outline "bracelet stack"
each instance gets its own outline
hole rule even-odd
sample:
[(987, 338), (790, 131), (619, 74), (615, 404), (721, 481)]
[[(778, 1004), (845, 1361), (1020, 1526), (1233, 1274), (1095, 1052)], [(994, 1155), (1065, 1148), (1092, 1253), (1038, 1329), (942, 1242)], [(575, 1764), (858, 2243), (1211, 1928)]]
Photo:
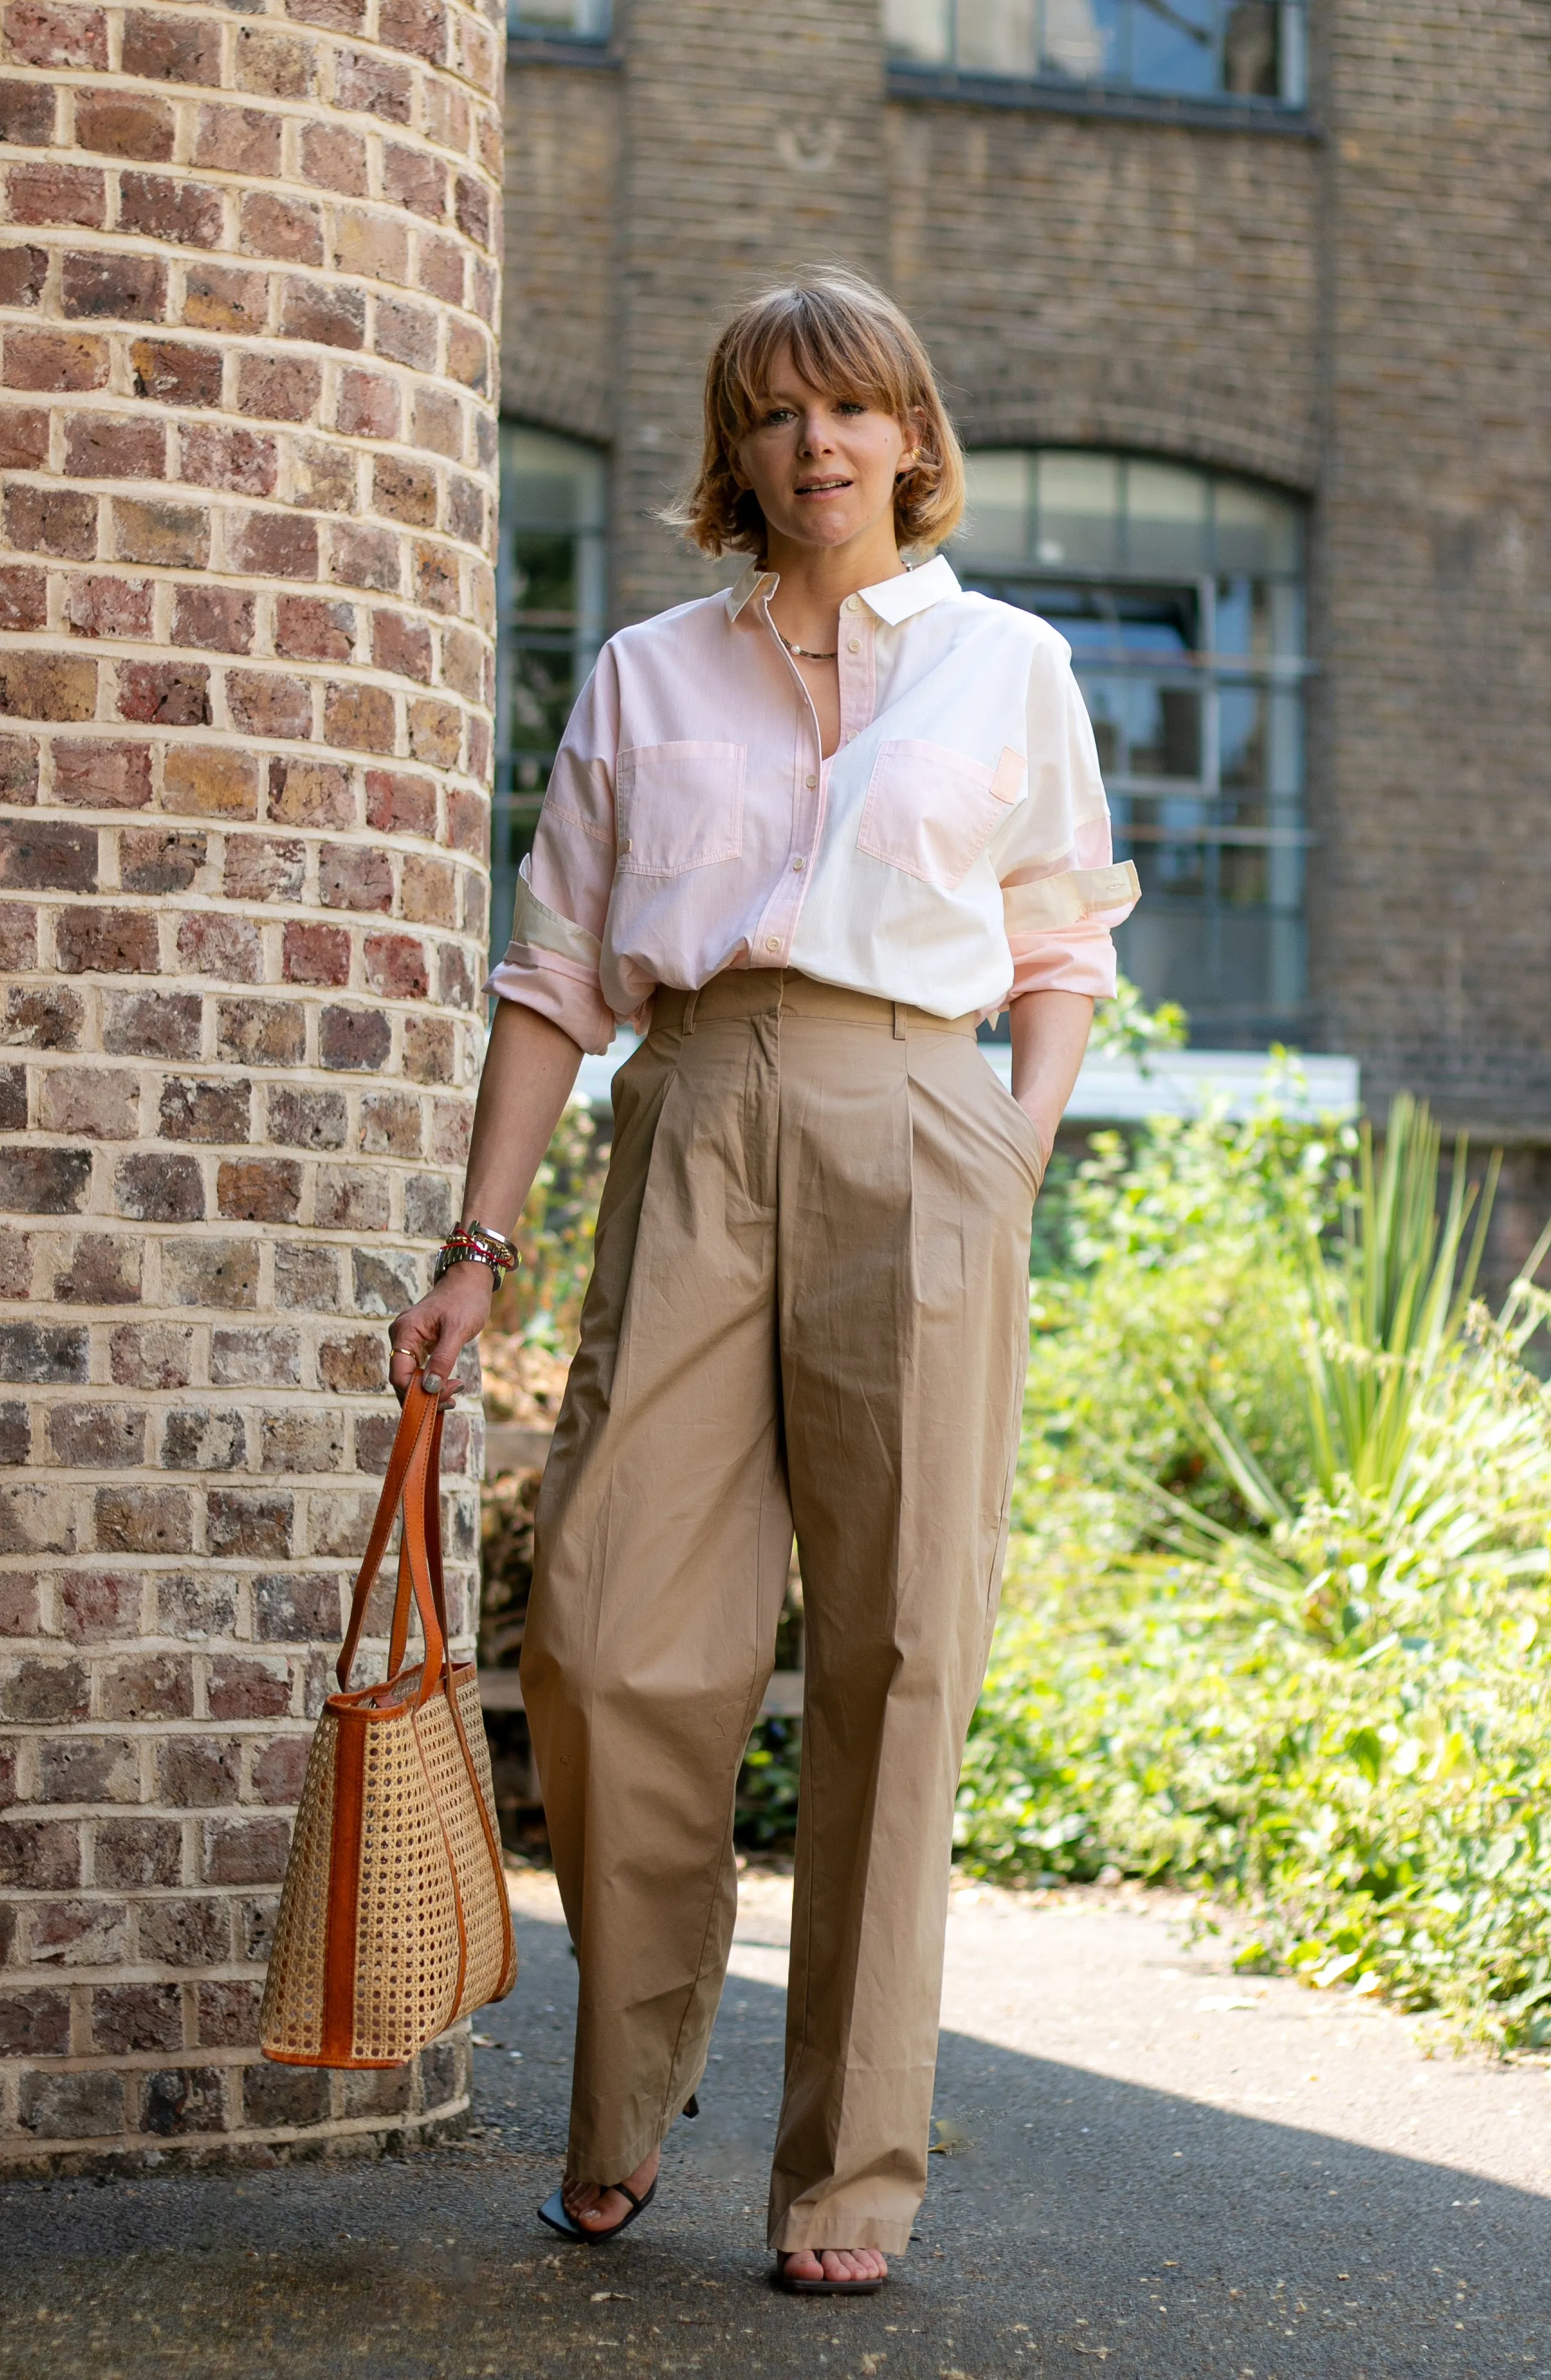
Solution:
[(432, 1282), (438, 1282), (456, 1263), (472, 1262), (488, 1266), (495, 1274), (497, 1290), (501, 1287), (508, 1272), (521, 1263), (520, 1253), (512, 1241), (475, 1220), (457, 1225), (443, 1243), (433, 1267)]

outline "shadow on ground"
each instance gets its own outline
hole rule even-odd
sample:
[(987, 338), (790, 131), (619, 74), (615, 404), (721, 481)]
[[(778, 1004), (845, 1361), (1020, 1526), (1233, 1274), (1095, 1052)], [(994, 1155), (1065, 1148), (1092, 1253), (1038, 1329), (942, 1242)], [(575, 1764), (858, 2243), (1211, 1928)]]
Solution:
[(916, 2242), (877, 2299), (792, 2301), (769, 2289), (762, 2244), (765, 2173), (780, 2083), (783, 1995), (770, 1984), (729, 1981), (699, 2123), (676, 2127), (652, 2212), (614, 2249), (566, 2250), (533, 2220), (563, 2155), (575, 1970), (561, 1929), (519, 1917), (524, 1973), (515, 1997), (480, 2020), (493, 2044), (477, 2056), (479, 2138), (398, 2162), (120, 2181), (13, 2184), (0, 2192), (0, 2373), (7, 2380), (139, 2380), (150, 2374), (268, 2380), (455, 2380), (568, 2374), (701, 2373), (730, 2380), (994, 2380), (1028, 2373), (1139, 2380), (1494, 2380), (1546, 2369), (1547, 2200), (1431, 2164), (1229, 2113), (949, 2033), (942, 2039), (937, 2107), (954, 2155), (936, 2156)]

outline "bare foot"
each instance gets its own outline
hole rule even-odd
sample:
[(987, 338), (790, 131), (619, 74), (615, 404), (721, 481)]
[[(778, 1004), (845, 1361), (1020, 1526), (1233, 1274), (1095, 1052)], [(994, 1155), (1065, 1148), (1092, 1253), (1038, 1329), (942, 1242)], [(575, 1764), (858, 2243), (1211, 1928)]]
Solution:
[[(630, 2203), (617, 2188), (579, 2182), (567, 2177), (562, 2187), (563, 2205), (573, 2220), (594, 2234), (603, 2235), (621, 2225), (633, 2212)], [(642, 2197), (658, 2174), (660, 2148), (654, 2148), (644, 2162), (624, 2180), (637, 2198)]]
[(889, 2272), (885, 2252), (873, 2249), (841, 2251), (837, 2250), (784, 2252), (784, 2271), (793, 2279), (812, 2281), (837, 2280), (885, 2279)]

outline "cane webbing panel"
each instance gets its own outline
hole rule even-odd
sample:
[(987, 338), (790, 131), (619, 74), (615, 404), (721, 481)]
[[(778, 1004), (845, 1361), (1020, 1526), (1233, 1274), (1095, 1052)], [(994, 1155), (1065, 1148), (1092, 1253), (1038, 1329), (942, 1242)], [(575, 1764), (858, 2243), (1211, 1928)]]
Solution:
[[(355, 2058), (405, 2061), (452, 2022), (458, 1996), (458, 1934), (454, 1869), (426, 1753), (443, 1729), (457, 1749), (450, 1715), (440, 1694), (418, 1714), (408, 1708), (367, 1725), (356, 1954)], [(402, 1691), (414, 1691), (411, 1676), (397, 1682)]]
[(338, 1720), (326, 1707), (314, 1735), (299, 1803), (261, 2014), (261, 2041), (266, 2053), (294, 2058), (315, 2057), (321, 2048), (333, 1791)]
[[(431, 1706), (442, 1714), (433, 1742), (423, 1733), (436, 1793), (448, 1827), (458, 1879), (467, 1938), (467, 1973), (457, 2011), (459, 2015), (487, 2003), (501, 1988), (507, 1947), (503, 1877), (496, 1874), (479, 1812), (469, 1791), (464, 1754), (445, 1702), (440, 1698)], [(477, 1677), (467, 1670), (455, 1680), (464, 1732), (492, 1829), (495, 1823), (488, 1750), (479, 1702)]]

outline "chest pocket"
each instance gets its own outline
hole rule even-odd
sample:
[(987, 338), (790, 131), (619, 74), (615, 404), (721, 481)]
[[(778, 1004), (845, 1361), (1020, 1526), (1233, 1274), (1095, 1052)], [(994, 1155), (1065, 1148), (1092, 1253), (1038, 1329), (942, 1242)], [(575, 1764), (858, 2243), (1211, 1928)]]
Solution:
[(616, 788), (619, 870), (632, 874), (672, 876), (741, 856), (746, 747), (738, 744), (686, 741), (627, 748), (619, 754)]
[(883, 744), (875, 762), (857, 833), (857, 850), (940, 889), (955, 890), (1020, 797), (1026, 770), (1020, 755), (1005, 747), (994, 770), (961, 753), (927, 741), (900, 740)]

